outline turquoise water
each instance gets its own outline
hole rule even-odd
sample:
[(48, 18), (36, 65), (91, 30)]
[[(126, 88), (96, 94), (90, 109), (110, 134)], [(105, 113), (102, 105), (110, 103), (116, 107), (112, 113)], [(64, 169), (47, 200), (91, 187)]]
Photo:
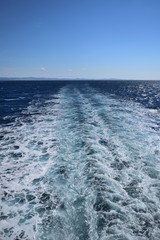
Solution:
[[(22, 106), (22, 99), (29, 90), (23, 92), (23, 96), (18, 97), (17, 104), (14, 96), (5, 100), (8, 105), (8, 115), (2, 116), (0, 148), (1, 152), (0, 173), (1, 194), (0, 239), (6, 239), (67, 240), (144, 240), (149, 239), (160, 240), (160, 119), (158, 101), (153, 101), (155, 94), (151, 94), (149, 100), (143, 103), (143, 97), (141, 93), (135, 95), (130, 93), (124, 97), (121, 90), (118, 91), (117, 83), (107, 91), (104, 82), (101, 89), (99, 83), (86, 83), (76, 84), (72, 82), (66, 82), (46, 92), (35, 89), (25, 102)], [(149, 101), (157, 103), (153, 107)], [(11, 102), (14, 109), (11, 115)], [(125, 89), (131, 83), (125, 83)], [(146, 90), (146, 98), (150, 95)], [(18, 107), (21, 103), (20, 110)]]

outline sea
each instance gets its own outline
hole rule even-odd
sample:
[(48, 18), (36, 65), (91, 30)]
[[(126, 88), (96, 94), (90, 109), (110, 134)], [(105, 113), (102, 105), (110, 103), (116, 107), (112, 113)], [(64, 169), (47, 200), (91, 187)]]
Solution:
[(0, 240), (142, 240), (160, 240), (160, 81), (46, 81), (39, 81), (0, 81), (0, 224)]

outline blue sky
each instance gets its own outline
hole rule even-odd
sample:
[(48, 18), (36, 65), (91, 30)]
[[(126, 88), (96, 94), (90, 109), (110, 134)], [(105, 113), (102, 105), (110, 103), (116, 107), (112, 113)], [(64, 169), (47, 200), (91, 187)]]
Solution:
[(134, 79), (151, 79), (160, 80), (160, 0), (0, 0), (0, 31), (1, 35), (0, 42), (0, 76), (13, 77), (52, 77), (91, 78), (111, 78)]

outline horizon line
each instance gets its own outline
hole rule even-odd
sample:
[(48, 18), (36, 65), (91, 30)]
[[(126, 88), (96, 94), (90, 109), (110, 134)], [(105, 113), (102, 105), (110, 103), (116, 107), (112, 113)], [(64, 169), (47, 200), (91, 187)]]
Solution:
[(75, 81), (77, 80), (81, 81), (79, 80), (88, 81), (86, 80), (93, 81), (106, 81), (108, 80), (113, 81), (117, 80), (128, 81), (160, 81), (160, 79), (133, 79), (117, 78), (75, 78), (59, 77), (60, 78), (52, 77), (0, 77), (0, 80), (49, 80), (54, 81), (58, 80), (62, 81), (65, 80), (71, 80)]

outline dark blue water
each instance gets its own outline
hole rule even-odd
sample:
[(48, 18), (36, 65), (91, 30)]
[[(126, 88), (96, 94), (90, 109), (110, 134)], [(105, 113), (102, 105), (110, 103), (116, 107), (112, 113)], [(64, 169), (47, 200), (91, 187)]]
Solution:
[(160, 81), (52, 81), (0, 81), (0, 180), (1, 190), (0, 195), (1, 199), (0, 210), (0, 239), (9, 240), (25, 239), (60, 240), (105, 240), (133, 240), (160, 240)]
[(61, 82), (41, 81), (0, 81), (0, 102), (1, 106), (0, 117), (0, 123), (8, 123), (14, 120), (19, 116), (23, 116), (24, 115), (23, 110), (24, 110), (28, 107), (30, 103), (35, 101), (36, 103), (41, 105), (46, 99), (50, 98), (50, 95), (56, 94), (58, 90), (66, 84), (65, 82)]
[(0, 117), (0, 123), (5, 123), (9, 122), (19, 116), (23, 114), (23, 110), (29, 105), (31, 101), (37, 101), (40, 105), (46, 99), (50, 98), (50, 95), (55, 94), (63, 87), (69, 84), (78, 88), (83, 89), (88, 85), (95, 89), (104, 95), (108, 93), (114, 95), (114, 98), (129, 100), (132, 100), (139, 103), (144, 105), (147, 108), (156, 109), (160, 109), (160, 81), (91, 81), (80, 81), (76, 82), (66, 81), (0, 81), (0, 102), (1, 106)]

